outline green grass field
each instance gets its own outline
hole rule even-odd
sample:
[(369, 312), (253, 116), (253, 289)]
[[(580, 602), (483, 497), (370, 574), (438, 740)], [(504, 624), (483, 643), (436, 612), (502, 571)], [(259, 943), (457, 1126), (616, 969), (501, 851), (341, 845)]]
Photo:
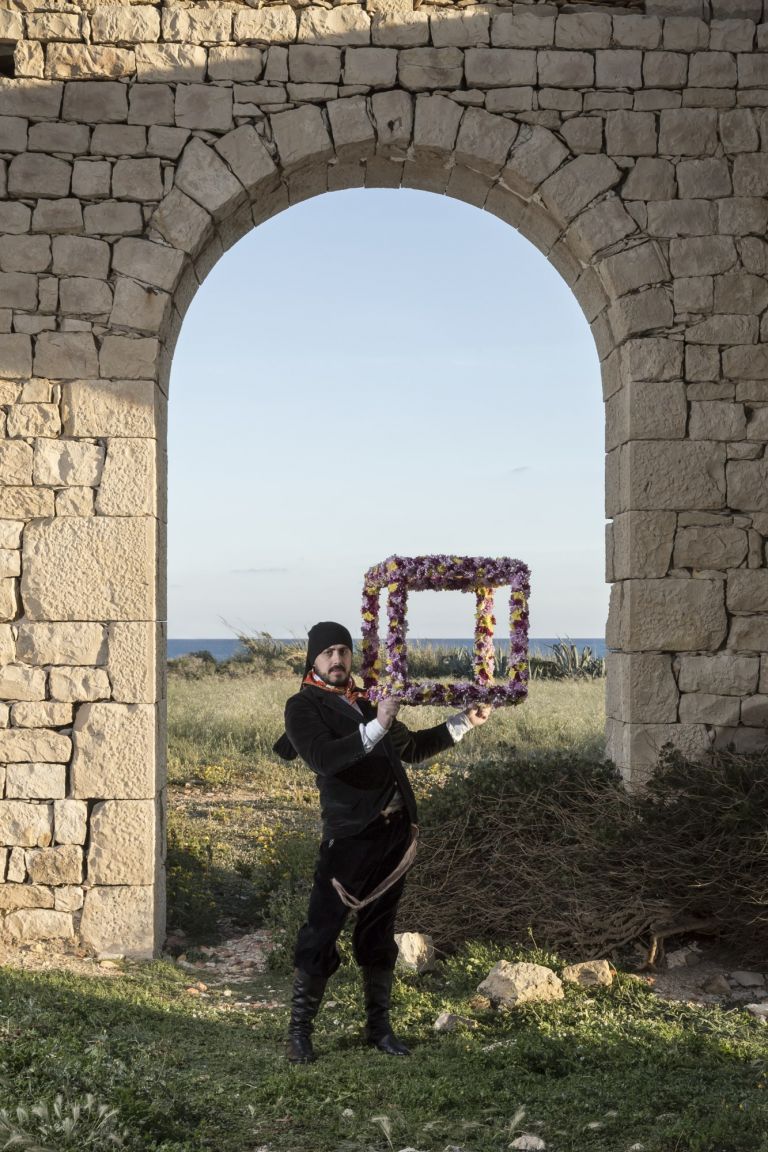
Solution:
[[(211, 968), (191, 973), (168, 960), (119, 964), (117, 972), (31, 972), (17, 966), (0, 968), (0, 1150), (125, 1149), (129, 1152), (430, 1152), (505, 1152), (524, 1131), (539, 1137), (554, 1152), (768, 1152), (768, 1028), (745, 1013), (662, 1001), (639, 979), (621, 973), (610, 989), (567, 986), (564, 1001), (506, 1012), (490, 1010), (475, 1000), (476, 987), (499, 957), (536, 959), (556, 967), (581, 958), (525, 953), (512, 941), (491, 946), (472, 941), (428, 975), (398, 977), (393, 1005), (396, 1027), (413, 1048), (411, 1059), (396, 1061), (362, 1045), (361, 988), (353, 965), (346, 963), (330, 984), (315, 1036), (320, 1060), (310, 1067), (290, 1067), (282, 1055), (290, 977), (280, 967), (233, 985)], [(261, 923), (264, 895), (278, 881), (292, 843), (314, 844), (318, 815), (312, 775), (295, 762), (286, 765), (271, 754), (271, 744), (282, 730), (282, 707), (296, 680), (171, 681), (169, 742), (172, 917), (187, 918), (190, 933), (215, 940), (232, 927)], [(448, 754), (411, 772), (422, 797), (451, 771), (469, 769), (490, 753), (551, 748), (600, 754), (604, 683), (534, 683), (526, 705), (498, 713)], [(445, 1010), (459, 1012), (476, 1025), (437, 1035), (432, 1023)], [(447, 713), (418, 708), (404, 717), (415, 728), (436, 722)], [(209, 986), (202, 996), (186, 991), (199, 978)]]

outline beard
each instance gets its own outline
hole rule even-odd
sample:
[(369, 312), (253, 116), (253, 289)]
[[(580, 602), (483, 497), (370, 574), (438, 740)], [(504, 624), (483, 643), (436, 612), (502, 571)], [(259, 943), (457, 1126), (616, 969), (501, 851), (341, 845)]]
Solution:
[(349, 680), (351, 673), (346, 673), (343, 667), (335, 670), (331, 670), (326, 674), (314, 669), (315, 673), (325, 683), (332, 687), (341, 687), (346, 686)]

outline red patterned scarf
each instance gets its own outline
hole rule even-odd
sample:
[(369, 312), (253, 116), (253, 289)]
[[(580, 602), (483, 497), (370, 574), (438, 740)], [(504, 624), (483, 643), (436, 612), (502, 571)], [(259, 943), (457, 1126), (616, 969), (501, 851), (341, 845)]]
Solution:
[(355, 685), (354, 679), (350, 676), (347, 684), (343, 687), (337, 687), (328, 684), (318, 676), (310, 668), (302, 683), (311, 685), (339, 695), (344, 695), (349, 701), (354, 702), (359, 698), (367, 699), (367, 691)]

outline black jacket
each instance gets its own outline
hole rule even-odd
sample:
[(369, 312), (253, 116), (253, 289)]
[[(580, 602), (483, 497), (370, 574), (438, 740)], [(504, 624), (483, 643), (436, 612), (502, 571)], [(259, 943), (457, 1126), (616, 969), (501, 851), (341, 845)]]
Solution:
[(301, 690), (287, 700), (285, 708), (286, 733), (294, 749), (315, 774), (320, 796), (324, 840), (357, 834), (386, 807), (396, 785), (402, 796), (412, 823), (416, 821), (416, 801), (401, 760), (416, 764), (454, 746), (454, 741), (445, 723), (413, 733), (397, 719), (370, 752), (365, 751), (359, 727), (375, 717), (377, 708), (364, 698), (357, 700), (362, 717), (343, 695), (303, 684)]

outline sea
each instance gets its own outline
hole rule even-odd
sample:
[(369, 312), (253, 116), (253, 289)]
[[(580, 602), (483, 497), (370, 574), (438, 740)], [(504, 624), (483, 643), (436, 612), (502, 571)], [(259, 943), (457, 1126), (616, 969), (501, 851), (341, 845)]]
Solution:
[[(236, 638), (216, 638), (169, 638), (167, 642), (167, 658), (172, 659), (193, 652), (208, 651), (218, 662), (229, 659), (241, 648), (240, 641)], [(570, 644), (574, 644), (579, 650), (588, 645), (595, 656), (602, 657), (606, 652), (605, 637), (566, 637), (544, 638), (531, 637), (529, 641), (529, 651), (532, 656), (538, 655), (545, 658), (551, 654), (552, 646), (561, 641)], [(473, 648), (473, 638), (450, 638), (422, 639), (408, 637), (408, 646), (415, 648), (426, 645)], [(502, 651), (506, 650), (508, 641), (500, 639), (495, 643)], [(297, 643), (295, 638), (285, 639), (280, 637), (280, 643)]]

